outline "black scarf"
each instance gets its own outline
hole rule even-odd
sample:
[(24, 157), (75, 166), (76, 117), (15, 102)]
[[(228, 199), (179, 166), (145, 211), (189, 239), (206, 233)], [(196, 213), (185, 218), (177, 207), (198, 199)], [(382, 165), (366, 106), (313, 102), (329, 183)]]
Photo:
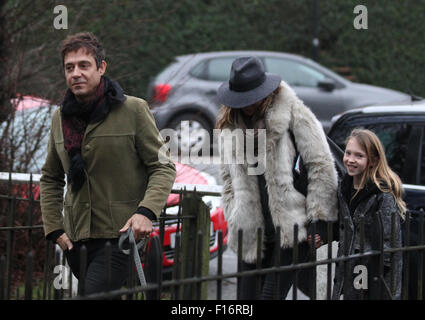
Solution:
[(96, 96), (94, 100), (88, 103), (78, 103), (73, 93), (68, 89), (65, 95), (61, 110), (62, 120), (62, 124), (64, 139), (64, 145), (70, 159), (70, 167), (67, 176), (73, 192), (77, 192), (81, 188), (85, 181), (84, 165), (84, 161), (81, 154), (81, 145), (87, 126), (104, 120), (113, 108), (122, 104), (126, 99), (121, 88), (117, 82), (111, 80), (103, 76), (96, 91)]
[(368, 181), (365, 185), (357, 194), (353, 199), (353, 197), (357, 191), (353, 185), (353, 177), (346, 174), (343, 179), (341, 184), (341, 188), (342, 194), (349, 205), (351, 215), (353, 215), (355, 210), (360, 203), (372, 195), (381, 192), (377, 186), (373, 181)]

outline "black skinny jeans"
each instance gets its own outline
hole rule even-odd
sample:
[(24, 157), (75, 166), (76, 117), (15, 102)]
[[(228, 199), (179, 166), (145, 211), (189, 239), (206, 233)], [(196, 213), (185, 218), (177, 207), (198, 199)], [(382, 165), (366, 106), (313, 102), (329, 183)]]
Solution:
[[(67, 260), (72, 272), (78, 280), (80, 276), (80, 251), (82, 246), (85, 245), (87, 252), (87, 259), (85, 283), (85, 287), (84, 291), (85, 295), (107, 291), (120, 289), (127, 279), (129, 274), (129, 255), (125, 255), (118, 247), (118, 239), (93, 239), (86, 241), (73, 242), (73, 249), (69, 251), (68, 249), (64, 251)], [(107, 282), (105, 246), (108, 240), (111, 244), (111, 274), (109, 286)]]
[[(278, 298), (284, 300), (285, 299), (291, 286), (293, 285), (295, 271), (279, 272), (280, 280), (280, 284), (279, 288), (276, 287), (277, 281), (277, 273), (270, 273), (260, 276), (260, 293), (257, 289), (257, 283), (258, 275), (241, 277), (241, 286), (240, 299), (245, 300), (253, 300), (257, 299), (266, 300), (276, 299), (275, 290), (279, 289)], [(312, 270), (310, 269), (305, 269), (298, 272), (298, 286), (305, 294), (309, 294), (308, 285)], [(298, 259), (298, 263), (309, 261), (310, 253), (309, 245), (307, 242), (299, 243)], [(292, 264), (293, 248), (288, 248), (284, 249), (280, 248), (280, 265), (282, 266)], [(267, 248), (262, 263), (262, 268), (273, 267), (274, 257), (269, 256), (273, 253), (273, 248)], [(252, 264), (242, 261), (242, 271), (255, 270), (256, 268), (256, 264)]]

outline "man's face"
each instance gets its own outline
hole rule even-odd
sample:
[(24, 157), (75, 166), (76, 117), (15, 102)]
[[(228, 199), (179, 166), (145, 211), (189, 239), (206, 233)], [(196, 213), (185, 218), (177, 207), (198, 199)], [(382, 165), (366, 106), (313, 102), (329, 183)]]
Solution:
[(96, 94), (96, 90), (100, 82), (101, 76), (106, 72), (106, 62), (103, 60), (99, 68), (97, 68), (95, 58), (83, 48), (81, 48), (76, 51), (68, 52), (64, 58), (64, 68), (66, 81), (68, 88), (72, 91), (75, 96), (77, 101), (82, 102), (87, 102), (93, 100)]

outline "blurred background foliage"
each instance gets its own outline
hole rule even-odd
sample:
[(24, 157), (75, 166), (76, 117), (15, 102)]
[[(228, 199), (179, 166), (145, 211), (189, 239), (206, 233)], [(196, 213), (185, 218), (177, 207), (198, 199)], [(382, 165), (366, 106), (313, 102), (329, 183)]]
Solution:
[[(127, 94), (145, 97), (149, 79), (154, 76), (178, 55), (197, 52), (244, 49), (268, 50), (294, 53), (312, 58), (312, 44), (314, 25), (314, 0), (118, 0), (64, 1), (42, 0), (10, 0), (0, 2), (0, 69), (0, 105), (5, 113), (8, 98), (18, 93), (36, 95), (58, 102), (62, 99), (65, 88), (58, 49), (60, 42), (66, 35), (86, 30), (95, 33), (104, 44), (107, 52), (108, 76), (119, 81)], [(318, 37), (320, 41), (318, 62), (337, 71), (347, 67), (354, 81), (377, 85), (425, 96), (425, 82), (423, 53), (424, 49), (423, 28), (425, 0), (368, 0), (360, 2), (353, 0), (318, 0)], [(56, 5), (65, 5), (68, 10), (68, 30), (56, 30), (53, 26), (54, 15), (53, 10)], [(365, 5), (368, 10), (368, 30), (355, 30), (353, 20), (357, 15), (352, 12), (357, 4)]]

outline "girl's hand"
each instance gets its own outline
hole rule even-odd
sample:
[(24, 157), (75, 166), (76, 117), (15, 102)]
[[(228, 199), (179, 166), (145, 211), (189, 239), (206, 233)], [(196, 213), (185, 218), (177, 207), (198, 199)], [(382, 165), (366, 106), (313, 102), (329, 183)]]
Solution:
[[(315, 234), (315, 247), (316, 249), (321, 247), (323, 245), (323, 241), (321, 241), (319, 234)], [(308, 236), (307, 240), (310, 245), (311, 243), (311, 235), (308, 235)]]

